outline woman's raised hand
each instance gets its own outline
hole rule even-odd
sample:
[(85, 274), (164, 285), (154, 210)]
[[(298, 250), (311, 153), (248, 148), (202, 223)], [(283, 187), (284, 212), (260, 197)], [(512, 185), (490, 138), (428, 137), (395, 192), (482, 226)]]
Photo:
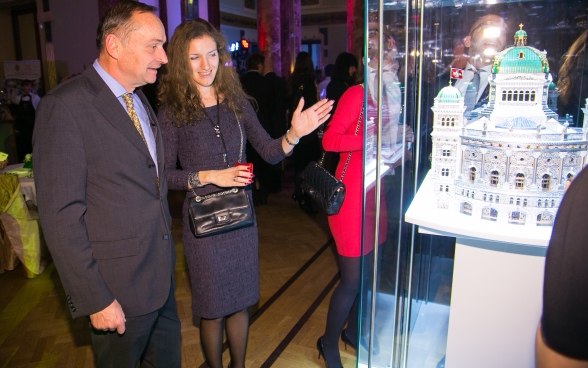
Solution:
[(304, 103), (304, 99), (301, 98), (295, 111), (291, 123), (292, 127), (291, 129), (298, 138), (305, 136), (313, 131), (330, 117), (330, 112), (333, 106), (333, 100), (324, 99), (319, 101), (310, 107), (303, 111), (302, 110)]

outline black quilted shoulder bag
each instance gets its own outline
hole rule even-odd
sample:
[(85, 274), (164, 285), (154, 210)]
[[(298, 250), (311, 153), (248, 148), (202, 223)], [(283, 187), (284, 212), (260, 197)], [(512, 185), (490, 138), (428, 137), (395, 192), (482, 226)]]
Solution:
[[(205, 237), (220, 234), (241, 228), (254, 225), (253, 208), (252, 203), (243, 188), (234, 187), (201, 196), (197, 195), (192, 187), (195, 197), (190, 200), (188, 211), (190, 228), (195, 237)], [(218, 99), (217, 101), (217, 125), (212, 124), (216, 134), (221, 140), (225, 151), (224, 158), (227, 167), (230, 167), (228, 163), (228, 154), (224, 139), (220, 130), (220, 113), (218, 109)], [(241, 162), (244, 141), (243, 132), (239, 120), (235, 114), (240, 132), (241, 141), (239, 151), (239, 158), (238, 162)]]
[[(318, 163), (313, 161), (308, 164), (302, 173), (302, 190), (309, 195), (320, 208), (328, 215), (334, 215), (338, 213), (343, 203), (345, 196), (345, 187), (343, 181), (352, 153), (353, 152), (349, 152), (340, 180), (336, 178), (324, 168), (322, 166), (324, 155)], [(357, 136), (363, 117), (363, 106), (358, 119), (355, 134)]]

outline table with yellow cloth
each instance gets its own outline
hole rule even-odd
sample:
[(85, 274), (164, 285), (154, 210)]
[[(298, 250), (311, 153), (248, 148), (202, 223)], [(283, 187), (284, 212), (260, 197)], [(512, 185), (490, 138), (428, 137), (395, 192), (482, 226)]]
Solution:
[(47, 263), (49, 256), (41, 231), (36, 210), (36, 193), (31, 169), (23, 169), (22, 164), (9, 166), (0, 174), (0, 273), (6, 270), (12, 270), (21, 262), (27, 277), (32, 278), (42, 273)]

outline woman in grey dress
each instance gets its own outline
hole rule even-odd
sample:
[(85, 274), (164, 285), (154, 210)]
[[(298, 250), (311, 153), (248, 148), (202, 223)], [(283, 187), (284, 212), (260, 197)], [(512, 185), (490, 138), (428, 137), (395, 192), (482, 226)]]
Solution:
[[(184, 22), (175, 31), (168, 47), (169, 64), (160, 84), (159, 97), (162, 104), (158, 116), (161, 123), (165, 149), (165, 167), (169, 188), (187, 191), (183, 207), (183, 225), (182, 240), (192, 287), (192, 311), (195, 318), (200, 318), (200, 336), (204, 354), (209, 365), (214, 368), (222, 368), (222, 354), (223, 322), (230, 347), (231, 367), (244, 367), (249, 319), (247, 308), (257, 302), (259, 297), (258, 276), (258, 239), (256, 226), (238, 229), (227, 233), (196, 239), (190, 230), (187, 217), (188, 200), (195, 194), (204, 195), (229, 187), (245, 187), (247, 195), (251, 196), (252, 173), (243, 165), (235, 166), (241, 156), (245, 163), (245, 140), (249, 141), (263, 159), (270, 163), (277, 163), (290, 153), (299, 139), (313, 131), (329, 117), (332, 103), (324, 99), (302, 112), (303, 100), (297, 107), (290, 130), (281, 138), (272, 139), (261, 126), (247, 96), (242, 90), (237, 73), (230, 64), (231, 60), (224, 37), (206, 21), (198, 19)], [(177, 158), (182, 169), (177, 168)]]

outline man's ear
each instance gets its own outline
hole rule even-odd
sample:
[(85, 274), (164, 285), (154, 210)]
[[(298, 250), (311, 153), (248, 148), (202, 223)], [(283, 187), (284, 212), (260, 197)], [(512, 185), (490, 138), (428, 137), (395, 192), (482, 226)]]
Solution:
[(106, 36), (105, 43), (105, 49), (110, 56), (115, 59), (118, 59), (120, 51), (121, 43), (120, 39), (115, 35), (114, 34), (110, 34)]
[(469, 35), (465, 37), (463, 41), (464, 41), (464, 46), (469, 48), (471, 45), (471, 35), (470, 37)]

